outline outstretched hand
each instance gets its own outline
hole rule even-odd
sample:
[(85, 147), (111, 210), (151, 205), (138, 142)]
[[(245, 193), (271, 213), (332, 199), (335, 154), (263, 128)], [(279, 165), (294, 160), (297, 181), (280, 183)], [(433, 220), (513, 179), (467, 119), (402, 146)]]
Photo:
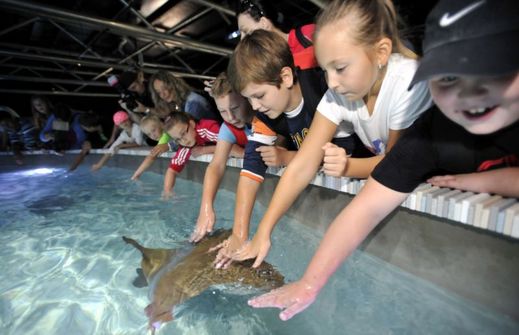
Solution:
[(243, 247), (245, 242), (236, 235), (232, 234), (229, 238), (218, 245), (210, 249), (209, 252), (218, 250), (218, 253), (213, 263), (217, 269), (221, 268), (226, 269), (229, 267), (232, 262), (232, 255), (238, 250)]
[(318, 291), (312, 286), (300, 280), (286, 285), (262, 295), (251, 299), (247, 303), (254, 308), (260, 308), (273, 307), (281, 309), (282, 311), (279, 315), (280, 319), (284, 321), (288, 320), (305, 309), (315, 301)]
[(200, 214), (197, 220), (197, 222), (194, 230), (190, 237), (189, 242), (194, 243), (198, 242), (207, 234), (212, 232), (215, 222), (215, 214), (212, 208), (208, 209), (204, 212)]
[(348, 156), (344, 148), (339, 147), (331, 142), (327, 142), (322, 148), (324, 151), (324, 157), (323, 172), (327, 175), (336, 177), (340, 177), (344, 175), (348, 161)]
[(266, 257), (271, 247), (271, 243), (269, 238), (263, 239), (256, 234), (252, 240), (247, 242), (243, 247), (239, 249), (231, 255), (232, 259), (237, 261), (241, 261), (249, 259), (256, 258), (252, 266), (254, 268), (258, 268)]

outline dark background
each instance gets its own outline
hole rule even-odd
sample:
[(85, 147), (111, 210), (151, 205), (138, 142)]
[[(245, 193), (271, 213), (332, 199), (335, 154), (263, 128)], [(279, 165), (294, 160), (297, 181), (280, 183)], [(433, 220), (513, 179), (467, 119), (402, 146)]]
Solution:
[[(110, 66), (90, 67), (76, 64), (37, 60), (10, 56), (8, 52), (69, 58), (104, 63), (97, 56), (110, 59), (112, 63), (121, 60), (151, 41), (147, 39), (83, 25), (80, 21), (66, 22), (40, 15), (41, 11), (30, 11), (17, 9), (15, 4), (0, 0), (2, 19), (0, 23), (0, 53), (0, 89), (10, 92), (0, 92), (0, 105), (7, 105), (26, 117), (30, 114), (30, 90), (50, 92), (63, 90), (73, 91), (81, 85), (75, 84), (57, 84), (49, 82), (20, 81), (11, 77), (36, 77), (46, 79), (53, 78), (91, 81)], [(218, 9), (226, 9), (234, 12), (236, 1), (198, 1), (192, 0), (174, 1), (148, 0), (142, 1), (108, 0), (100, 1), (72, 0), (34, 1), (22, 1), (78, 14), (150, 29), (166, 30), (177, 24), (184, 25), (174, 32), (176, 36), (232, 50), (240, 38), (229, 39), (229, 34), (237, 30), (235, 17), (229, 12), (225, 13)], [(182, 73), (215, 76), (226, 68), (228, 57), (200, 51), (169, 47), (168, 49), (156, 45), (139, 55), (134, 56), (120, 64), (137, 67), (150, 63)], [(419, 53), (425, 18), (436, 1), (394, 0), (395, 5), (403, 21), (403, 34)], [(109, 122), (114, 111), (118, 110), (117, 97), (49, 95), (52, 102), (62, 102), (77, 110), (94, 110)], [(320, 8), (310, 0), (275, 0), (275, 4), (293, 27), (313, 22)], [(88, 86), (78, 91), (85, 93), (101, 93), (116, 94), (115, 90), (109, 86), (95, 87)], [(135, 13), (149, 5), (157, 1), (160, 5), (157, 9), (143, 16), (149, 25), (139, 19)], [(185, 78), (196, 89), (203, 89), (203, 79)], [(104, 84), (108, 75), (120, 73), (124, 70), (114, 70), (95, 80)], [(85, 45), (93, 52), (85, 51)], [(219, 8), (212, 8), (208, 3)]]

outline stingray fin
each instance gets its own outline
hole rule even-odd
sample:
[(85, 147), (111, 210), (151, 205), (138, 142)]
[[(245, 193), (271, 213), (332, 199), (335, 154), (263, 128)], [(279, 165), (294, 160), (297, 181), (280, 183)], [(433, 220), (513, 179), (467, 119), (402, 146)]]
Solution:
[(140, 268), (136, 268), (137, 276), (132, 283), (135, 287), (140, 288), (148, 286), (148, 283), (145, 275), (142, 269)]

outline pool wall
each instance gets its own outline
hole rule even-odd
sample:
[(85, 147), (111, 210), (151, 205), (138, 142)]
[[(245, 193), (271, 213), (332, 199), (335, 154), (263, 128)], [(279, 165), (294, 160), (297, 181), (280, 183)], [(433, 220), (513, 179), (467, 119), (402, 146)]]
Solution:
[[(445, 288), (459, 295), (511, 316), (519, 320), (519, 241), (513, 238), (447, 220), (401, 207), (395, 211), (371, 233), (361, 247), (362, 250), (423, 279)], [(291, 208), (287, 214), (301, 223), (314, 228), (318, 235), (322, 235), (329, 224), (351, 199), (351, 195), (324, 187), (309, 185)], [(25, 168), (35, 166), (58, 167), (67, 167), (73, 160), (75, 155), (69, 153), (63, 157), (45, 154), (29, 154), (25, 156)], [(108, 161), (107, 165), (128, 169), (128, 178), (144, 158), (145, 152), (136, 150), (125, 150)], [(179, 177), (202, 183), (209, 156), (202, 156), (188, 165)], [(231, 159), (220, 187), (234, 192), (239, 178), (239, 170), (240, 160)], [(269, 174), (261, 187), (257, 200), (267, 206), (278, 180), (278, 176)], [(0, 171), (7, 171), (19, 169), (13, 162), (12, 155), (0, 155)], [(164, 157), (157, 160), (150, 170), (163, 175), (170, 161)], [(88, 166), (100, 159), (100, 154), (89, 154), (83, 164)]]

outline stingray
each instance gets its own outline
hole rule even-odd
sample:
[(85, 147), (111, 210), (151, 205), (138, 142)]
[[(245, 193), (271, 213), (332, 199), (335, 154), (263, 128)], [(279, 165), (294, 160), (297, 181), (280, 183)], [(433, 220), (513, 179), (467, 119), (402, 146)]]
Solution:
[(62, 210), (73, 205), (75, 201), (71, 197), (56, 195), (50, 195), (34, 201), (27, 205), (27, 208), (32, 212), (38, 215), (45, 215), (49, 214), (53, 212)]
[(231, 231), (218, 230), (195, 245), (189, 244), (185, 247), (173, 249), (152, 249), (141, 246), (137, 241), (123, 236), (125, 242), (132, 245), (142, 253), (141, 269), (136, 270), (145, 277), (134, 281), (134, 285), (141, 286), (148, 284), (150, 304), (144, 309), (149, 321), (148, 325), (153, 335), (163, 322), (173, 321), (173, 307), (187, 300), (198, 295), (213, 285), (235, 284), (262, 289), (269, 290), (283, 285), (284, 278), (274, 267), (266, 262), (256, 269), (251, 268), (253, 261), (235, 262), (227, 269), (216, 269), (213, 264), (215, 253), (210, 253), (209, 249), (219, 244), (230, 236)]

